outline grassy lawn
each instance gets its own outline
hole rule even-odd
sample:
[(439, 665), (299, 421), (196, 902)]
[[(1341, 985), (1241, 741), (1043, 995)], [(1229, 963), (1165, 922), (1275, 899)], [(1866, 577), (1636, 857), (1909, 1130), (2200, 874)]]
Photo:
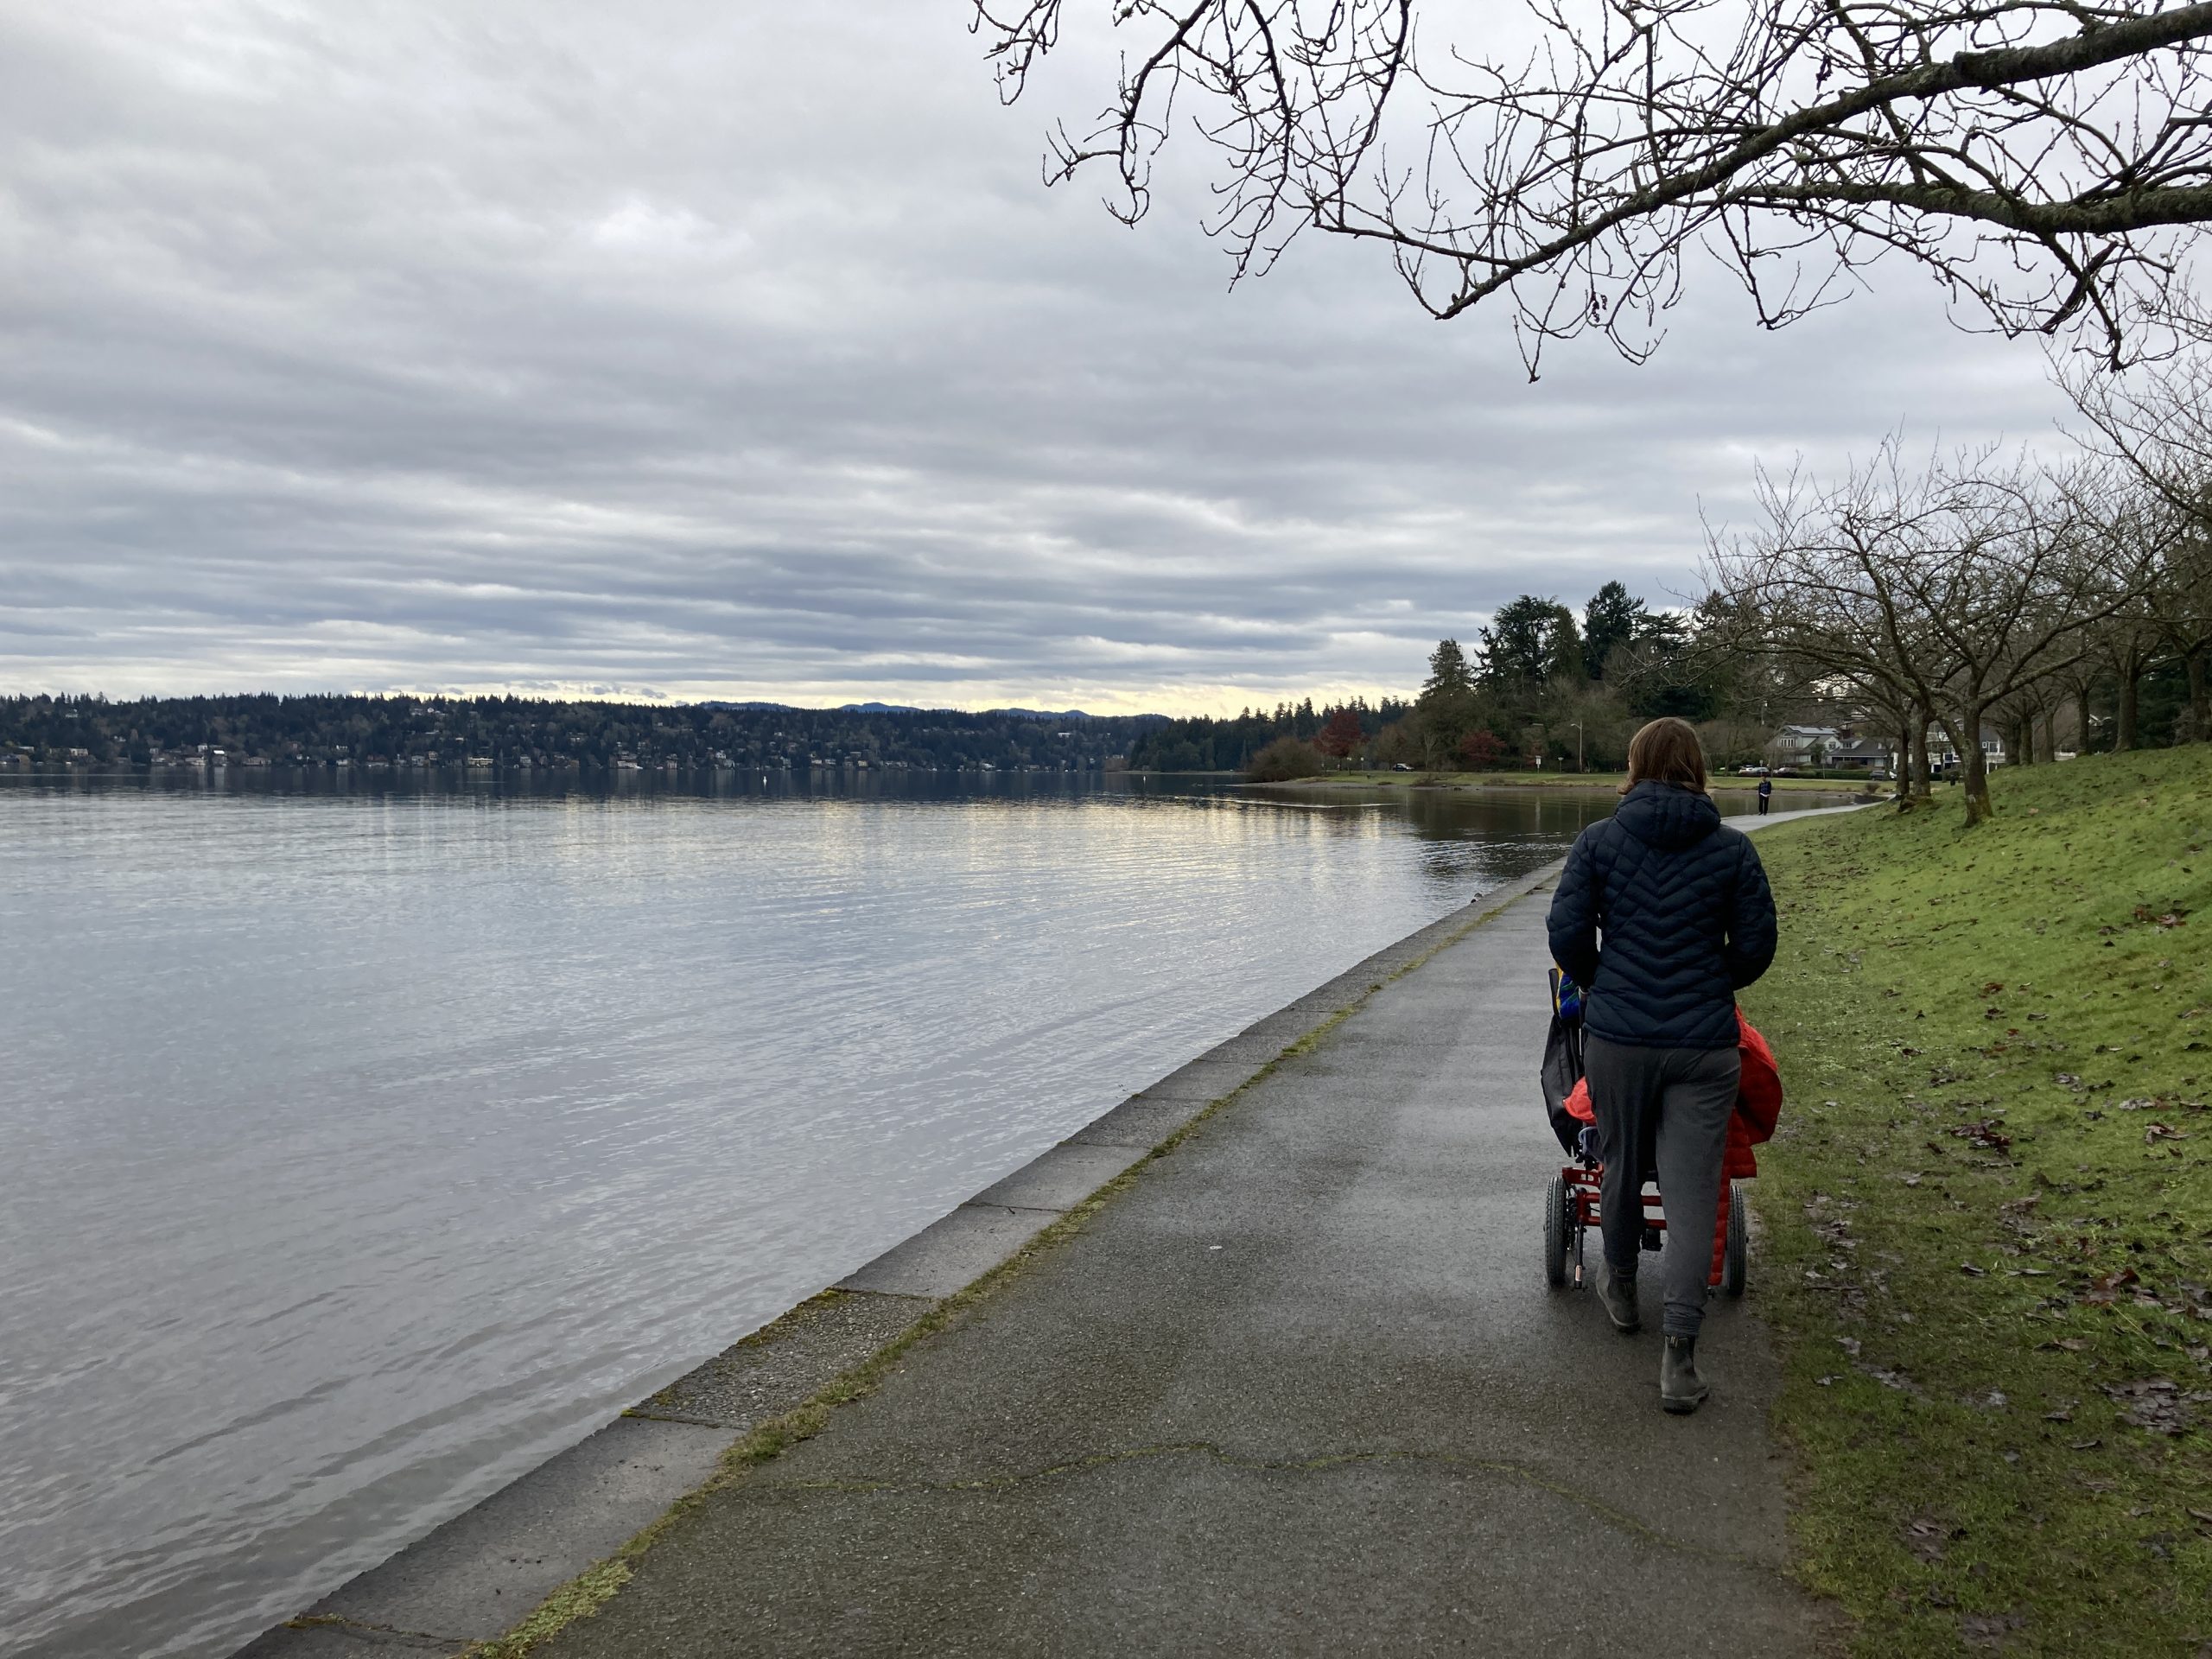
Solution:
[(2212, 751), (2201, 747), (1999, 772), (1996, 822), (1965, 833), (1955, 795), (1904, 818), (1887, 809), (1781, 827), (1758, 841), (1783, 910), (1783, 954), (1744, 1002), (1779, 1053), (1790, 1101), (1753, 1193), (1764, 1235), (1754, 1258), (1754, 1296), (1783, 1341), (1788, 1374), (1777, 1421), (1802, 1454), (1795, 1522), (1805, 1576), (1861, 1620), (1856, 1652), (1888, 1656), (1991, 1650), (2055, 1656), (2212, 1654)]
[[(1515, 788), (1615, 789), (1626, 777), (1621, 772), (1582, 773), (1517, 770), (1509, 772), (1401, 773), (1390, 772), (1351, 771), (1268, 787), (1284, 788), (1385, 787)], [(1852, 793), (1859, 785), (1849, 780), (1798, 778), (1774, 778), (1775, 792), (1803, 791), (1831, 795)], [(1756, 791), (1758, 778), (1715, 773), (1710, 780), (1714, 791)], [(1889, 785), (1872, 785), (1886, 791)]]

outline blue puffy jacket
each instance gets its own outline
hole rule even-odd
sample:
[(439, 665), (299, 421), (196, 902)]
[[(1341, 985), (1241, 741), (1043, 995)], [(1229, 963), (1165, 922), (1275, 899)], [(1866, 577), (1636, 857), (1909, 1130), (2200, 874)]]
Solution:
[(1549, 942), (1555, 962), (1585, 988), (1584, 1027), (1616, 1043), (1664, 1047), (1734, 1048), (1738, 1042), (1734, 993), (1764, 973), (1776, 950), (1777, 919), (1761, 862), (1746, 836), (1725, 827), (1710, 797), (1677, 785), (1647, 779), (1630, 790), (1611, 818), (1585, 828), (1567, 856), (1548, 917)]

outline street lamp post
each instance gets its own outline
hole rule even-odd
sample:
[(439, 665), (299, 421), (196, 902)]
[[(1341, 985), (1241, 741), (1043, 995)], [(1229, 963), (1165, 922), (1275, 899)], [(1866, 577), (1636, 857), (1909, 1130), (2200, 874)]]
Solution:
[(1578, 775), (1585, 772), (1586, 769), (1584, 763), (1584, 723), (1580, 721), (1574, 721), (1578, 734)]

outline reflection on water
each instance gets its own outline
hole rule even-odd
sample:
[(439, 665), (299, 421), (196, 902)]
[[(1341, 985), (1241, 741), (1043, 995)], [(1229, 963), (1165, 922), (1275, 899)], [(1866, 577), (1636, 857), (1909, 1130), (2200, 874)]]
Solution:
[(0, 1652), (219, 1654), (582, 1435), (622, 1406), (853, 1268), (1194, 1053), (1481, 890), (1554, 856), (1610, 797), (1256, 798), (1201, 782), (724, 776), (710, 787), (575, 788), (310, 782), (237, 773), (137, 780), (0, 779), (1, 1007), (8, 1012), (0, 1123)]

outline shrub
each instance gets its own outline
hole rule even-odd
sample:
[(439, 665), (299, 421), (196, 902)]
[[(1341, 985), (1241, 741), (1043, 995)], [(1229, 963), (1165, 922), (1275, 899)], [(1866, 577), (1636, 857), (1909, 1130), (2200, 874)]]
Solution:
[(1250, 782), (1280, 782), (1316, 776), (1325, 769), (1322, 756), (1312, 745), (1290, 735), (1275, 739), (1258, 753), (1248, 769), (1247, 777)]

